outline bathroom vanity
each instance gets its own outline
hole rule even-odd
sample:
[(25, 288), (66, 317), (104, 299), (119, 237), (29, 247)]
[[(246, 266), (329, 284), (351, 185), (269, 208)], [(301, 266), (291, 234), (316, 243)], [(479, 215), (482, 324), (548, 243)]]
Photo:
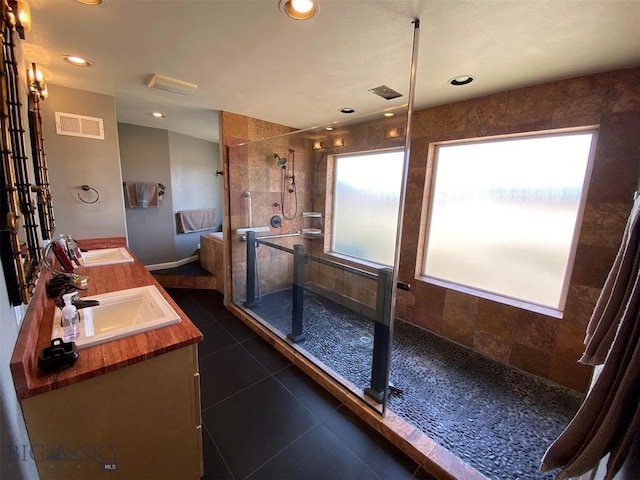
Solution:
[[(35, 460), (41, 479), (72, 479), (109, 478), (199, 479), (203, 474), (199, 376), (196, 344), (202, 340), (202, 334), (135, 257), (134, 261), (81, 268), (78, 272), (89, 276), (88, 290), (79, 292), (81, 297), (96, 295), (154, 285), (181, 319), (175, 323), (80, 349), (78, 359), (73, 366), (50, 374), (44, 374), (37, 367), (38, 353), (50, 344), (55, 307), (54, 301), (46, 297), (45, 286), (52, 273), (44, 268), (26, 314), (11, 360), (11, 369), (17, 394), (20, 401), (31, 445), (29, 454)], [(102, 239), (77, 242), (83, 249), (124, 247), (124, 239)]]

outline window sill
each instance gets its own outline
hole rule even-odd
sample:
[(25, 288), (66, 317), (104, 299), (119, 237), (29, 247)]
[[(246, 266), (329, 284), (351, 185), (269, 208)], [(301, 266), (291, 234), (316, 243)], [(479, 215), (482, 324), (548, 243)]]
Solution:
[(391, 266), (381, 264), (355, 257), (335, 252), (326, 252), (325, 254), (357, 268), (367, 269), (372, 271), (376, 271), (383, 268), (394, 268)]
[(420, 281), (452, 290), (478, 297), (484, 299), (508, 305), (525, 310), (544, 315), (560, 319), (563, 317), (563, 312), (553, 308), (535, 304), (488, 292), (457, 284), (431, 277), (423, 276), (419, 276), (415, 278)]

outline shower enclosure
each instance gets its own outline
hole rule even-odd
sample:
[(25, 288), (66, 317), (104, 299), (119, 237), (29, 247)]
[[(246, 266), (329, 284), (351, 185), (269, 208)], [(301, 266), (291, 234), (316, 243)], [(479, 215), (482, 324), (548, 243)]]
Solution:
[[(300, 130), (250, 118), (248, 129), (233, 130), (247, 118), (222, 117), (223, 144), (228, 145), (226, 153), (229, 211), (228, 231), (230, 284), (226, 292), (228, 301), (291, 345), (293, 351), (303, 356), (360, 397), (375, 410), (384, 412), (387, 393), (397, 275), (398, 250), (407, 167), (420, 21), (394, 17), (390, 21), (406, 39), (406, 44), (381, 46), (380, 67), (382, 85), (353, 85), (348, 98), (355, 98), (369, 110), (356, 112), (351, 108), (336, 108), (336, 114), (349, 120), (336, 120), (324, 125)], [(373, 161), (362, 170), (362, 190), (352, 190), (347, 179), (347, 197), (339, 196), (338, 164), (342, 157), (393, 152), (400, 157), (396, 184), (379, 189), (367, 184), (368, 173), (378, 172), (378, 185), (385, 184), (385, 168), (375, 167)], [(382, 261), (359, 253), (369, 251), (368, 244), (377, 244), (381, 234), (386, 237), (390, 250)], [(343, 231), (345, 224), (368, 235), (351, 236)], [(339, 205), (359, 205), (359, 212), (351, 222), (350, 210)], [(368, 43), (374, 48), (379, 41), (373, 31)], [(393, 212), (381, 216), (380, 206)], [(344, 238), (353, 249), (343, 250)], [(336, 245), (337, 230), (343, 242)], [(318, 102), (309, 94), (309, 101)], [(305, 105), (298, 103), (302, 113)]]
[[(404, 159), (405, 137), (408, 107), (402, 105), (360, 118), (358, 122), (341, 124), (288, 133), (263, 140), (229, 147), (230, 233), (232, 283), (230, 292), (233, 302), (351, 390), (360, 393), (368, 404), (381, 412), (384, 408), (392, 333), (392, 316), (395, 285), (393, 264), (377, 263), (336, 251), (334, 240), (336, 224), (336, 167), (338, 159), (366, 152), (394, 152)], [(352, 218), (352, 222), (369, 221), (358, 228), (370, 231), (370, 243), (375, 244), (381, 234), (390, 235), (395, 247), (398, 214), (391, 223), (380, 216), (379, 206), (388, 199), (376, 200), (376, 193), (360, 198), (351, 194), (342, 202), (370, 205), (365, 219)], [(399, 181), (393, 188), (396, 201), (390, 205), (397, 212), (402, 186)], [(355, 240), (357, 251), (367, 250)], [(342, 218), (349, 213), (343, 206)], [(384, 168), (377, 175), (385, 175)]]

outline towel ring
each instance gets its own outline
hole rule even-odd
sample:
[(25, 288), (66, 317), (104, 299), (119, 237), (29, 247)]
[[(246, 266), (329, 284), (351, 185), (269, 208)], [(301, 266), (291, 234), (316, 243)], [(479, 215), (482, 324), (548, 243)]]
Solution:
[(78, 197), (83, 203), (90, 204), (96, 203), (99, 199), (99, 193), (96, 189), (91, 187), (87, 185), (82, 185), (81, 188), (83, 192), (93, 191), (95, 193), (96, 197), (93, 201), (88, 201), (83, 198), (79, 192), (77, 195)]

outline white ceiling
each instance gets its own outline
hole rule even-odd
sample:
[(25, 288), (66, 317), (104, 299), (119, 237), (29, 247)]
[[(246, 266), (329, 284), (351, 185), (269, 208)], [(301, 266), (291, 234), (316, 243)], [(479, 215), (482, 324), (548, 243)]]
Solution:
[[(341, 107), (357, 109), (353, 117), (399, 106), (407, 101), (413, 37), (412, 19), (420, 18), (419, 47), (415, 104), (418, 109), (534, 84), (586, 74), (640, 65), (640, 0), (320, 0), (320, 14), (306, 23), (293, 20), (280, 13), (277, 0), (108, 0), (97, 8), (69, 0), (30, 0), (33, 26), (23, 43), (28, 61), (36, 61), (51, 84), (113, 95), (119, 122), (162, 128), (218, 142), (217, 111), (223, 110), (303, 129), (345, 119)], [(153, 72), (199, 85), (193, 94), (183, 97), (146, 88), (145, 81)], [(367, 91), (384, 84), (404, 94), (400, 99), (387, 101)], [(81, 55), (96, 63), (92, 68), (76, 68), (62, 61), (63, 54)], [(449, 86), (448, 79), (463, 74), (475, 75), (475, 83), (461, 87)], [(158, 121), (148, 115), (158, 109), (167, 115)]]

